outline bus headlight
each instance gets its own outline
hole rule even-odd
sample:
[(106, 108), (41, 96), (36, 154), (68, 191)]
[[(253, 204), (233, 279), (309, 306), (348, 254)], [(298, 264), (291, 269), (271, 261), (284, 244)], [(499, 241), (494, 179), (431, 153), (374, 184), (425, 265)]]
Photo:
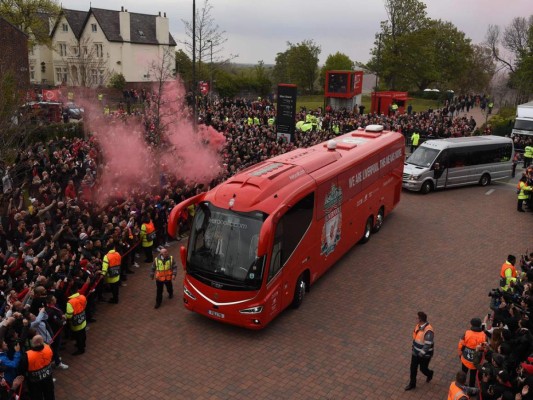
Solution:
[(187, 289), (188, 288), (184, 286), (183, 289), (184, 293), (189, 297), (194, 300), (196, 300), (196, 297)]
[(248, 308), (241, 310), (239, 310), (240, 313), (245, 314), (258, 314), (262, 312), (263, 308), (263, 306), (258, 306), (254, 307)]

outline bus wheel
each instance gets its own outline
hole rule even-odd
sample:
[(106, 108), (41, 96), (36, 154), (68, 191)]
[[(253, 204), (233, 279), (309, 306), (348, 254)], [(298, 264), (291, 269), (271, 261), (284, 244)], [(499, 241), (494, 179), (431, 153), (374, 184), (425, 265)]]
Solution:
[(480, 179), (479, 184), (481, 186), (486, 186), (490, 184), (491, 180), (491, 179), (490, 175), (486, 173), (485, 175), (484, 173)]
[(367, 220), (365, 226), (364, 234), (362, 238), (360, 239), (360, 243), (363, 244), (367, 243), (369, 240), (372, 232), (373, 226), (373, 219), (371, 215)]
[(293, 308), (297, 309), (302, 303), (305, 295), (306, 289), (306, 282), (304, 278), (304, 274), (302, 273), (297, 280), (292, 304)]
[(376, 217), (376, 220), (372, 230), (372, 233), (376, 233), (379, 232), (383, 224), (384, 220), (384, 209), (385, 208), (381, 207)]
[(423, 184), (420, 191), (422, 194), (426, 194), (430, 193), (433, 189), (433, 183), (429, 180), (428, 180), (423, 183)]

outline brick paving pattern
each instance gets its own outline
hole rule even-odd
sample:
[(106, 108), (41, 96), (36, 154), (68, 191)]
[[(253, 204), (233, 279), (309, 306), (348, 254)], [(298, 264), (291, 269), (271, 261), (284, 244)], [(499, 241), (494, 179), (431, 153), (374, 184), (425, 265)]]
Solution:
[[(498, 284), (499, 268), (509, 252), (520, 256), (531, 244), (532, 214), (516, 213), (515, 183), (521, 172), (519, 168), (517, 179), (507, 184), (495, 184), (484, 188), (475, 186), (432, 193), (426, 196), (405, 192), (397, 209), (386, 219), (383, 229), (366, 244), (356, 246), (313, 286), (300, 309), (286, 311), (265, 330), (257, 332), (220, 324), (185, 310), (182, 304), (181, 270), (175, 285), (176, 296), (171, 300), (165, 299), (161, 308), (154, 311), (155, 285), (148, 277), (148, 265), (142, 265), (122, 289), (120, 305), (99, 303), (96, 323), (89, 326), (86, 355), (72, 358), (73, 343), (69, 342), (63, 359), (71, 367), (65, 371), (55, 371), (57, 398), (70, 400), (137, 399), (275, 400), (392, 399), (443, 399), (460, 365), (456, 350), (457, 343), (473, 316), (483, 317), (489, 310), (487, 292)], [(436, 351), (430, 367), (436, 371), (433, 381), (428, 385), (419, 373), (418, 387), (409, 393), (402, 390), (408, 382), (412, 330), (417, 310), (425, 310), (436, 332)], [(170, 253), (178, 258), (178, 246), (174, 245)]]

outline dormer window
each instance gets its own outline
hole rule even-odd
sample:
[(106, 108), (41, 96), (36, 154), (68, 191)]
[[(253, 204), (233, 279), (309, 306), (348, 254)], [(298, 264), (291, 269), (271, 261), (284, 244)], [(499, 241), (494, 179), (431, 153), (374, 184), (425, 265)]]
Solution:
[(97, 24), (91, 24), (92, 33), (93, 32), (97, 32)]
[(64, 32), (68, 32), (68, 24), (64, 23), (62, 25), (62, 31)]

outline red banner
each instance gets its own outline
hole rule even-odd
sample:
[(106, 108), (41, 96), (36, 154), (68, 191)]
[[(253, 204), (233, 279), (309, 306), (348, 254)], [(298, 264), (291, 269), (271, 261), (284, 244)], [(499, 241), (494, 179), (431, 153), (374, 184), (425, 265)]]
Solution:
[(60, 100), (60, 91), (57, 89), (43, 89), (42, 91), (43, 101), (50, 102), (59, 102)]

